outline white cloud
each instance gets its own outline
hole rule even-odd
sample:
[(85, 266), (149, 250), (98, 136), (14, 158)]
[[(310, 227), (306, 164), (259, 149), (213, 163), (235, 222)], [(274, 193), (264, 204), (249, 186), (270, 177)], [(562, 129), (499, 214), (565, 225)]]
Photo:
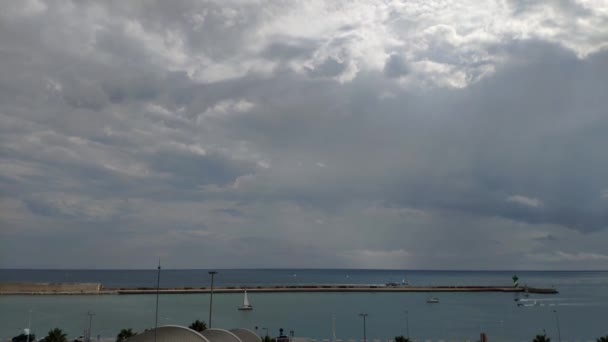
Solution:
[(221, 101), (205, 111), (199, 115), (197, 119), (197, 123), (202, 124), (206, 119), (221, 118), (225, 118), (231, 115), (248, 112), (252, 110), (255, 106), (255, 104), (251, 102), (244, 99), (240, 99), (236, 100), (230, 99), (232, 100), (225, 100)]
[(608, 46), (608, 27), (602, 24), (607, 19), (605, 3), (580, 2), (587, 10), (579, 13), (568, 12), (557, 3), (547, 3), (529, 7), (515, 15), (516, 9), (512, 3), (501, 1), (489, 1), (480, 6), (478, 1), (469, 0), (448, 4), (443, 1), (424, 0), (401, 2), (380, 2), (369, 0), (351, 2), (335, 1), (330, 3), (321, 0), (302, 2), (284, 11), (276, 11), (255, 35), (263, 42), (277, 36), (321, 40), (320, 46), (306, 64), (319, 65), (328, 58), (334, 58), (349, 66), (348, 72), (338, 79), (343, 82), (352, 80), (360, 70), (381, 70), (391, 52), (399, 51), (413, 65), (420, 65), (421, 76), (428, 76), (427, 81), (432, 85), (461, 88), (492, 72), (505, 60), (505, 56), (493, 48), (502, 41), (538, 39), (559, 44), (575, 52), (579, 57), (583, 58)]
[(514, 195), (509, 197), (505, 200), (508, 202), (517, 204), (529, 207), (538, 208), (543, 206), (544, 205), (542, 201), (541, 200), (520, 195)]

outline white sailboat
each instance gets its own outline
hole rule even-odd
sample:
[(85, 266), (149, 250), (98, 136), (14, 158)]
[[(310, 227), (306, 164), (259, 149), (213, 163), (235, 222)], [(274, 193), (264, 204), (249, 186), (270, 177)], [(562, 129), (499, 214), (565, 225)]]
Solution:
[(244, 294), (244, 301), (243, 305), (238, 308), (238, 310), (246, 311), (249, 310), (253, 310), (253, 306), (251, 305), (250, 305), (247, 294), (247, 292), (245, 289)]

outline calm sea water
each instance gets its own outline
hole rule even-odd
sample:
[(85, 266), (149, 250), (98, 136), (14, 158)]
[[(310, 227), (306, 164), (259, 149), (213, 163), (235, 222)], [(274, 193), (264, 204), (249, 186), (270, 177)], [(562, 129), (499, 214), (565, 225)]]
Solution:
[[(276, 335), (279, 328), (295, 331), (295, 335), (320, 339), (332, 339), (332, 320), (338, 339), (361, 339), (363, 327), (359, 313), (367, 313), (367, 337), (385, 340), (408, 331), (416, 339), (475, 340), (483, 330), (495, 341), (525, 341), (544, 331), (557, 342), (558, 319), (563, 341), (591, 340), (608, 334), (608, 272), (517, 272), (521, 284), (545, 287), (554, 286), (561, 292), (557, 295), (530, 295), (541, 305), (529, 307), (517, 307), (512, 293), (437, 293), (440, 304), (426, 304), (427, 293), (252, 293), (248, 296), (255, 310), (248, 312), (236, 311), (243, 299), (241, 294), (214, 294), (213, 326), (223, 328), (244, 327), (253, 329), (257, 326), (261, 335), (267, 327), (271, 335)], [(115, 336), (122, 327), (141, 331), (154, 325), (155, 295), (101, 295), (97, 296), (0, 296), (0, 339), (11, 338), (27, 326), (30, 309), (32, 330), (42, 337), (50, 328), (61, 327), (72, 338), (81, 335), (88, 323), (87, 310), (95, 313), (92, 326), (93, 336)], [(510, 285), (513, 272), (362, 270), (220, 270), (215, 279), (217, 286), (288, 284), (383, 284), (390, 281), (401, 281), (405, 276), (411, 285)], [(61, 282), (99, 282), (108, 287), (155, 287), (156, 270), (0, 270), (0, 281)], [(187, 295), (160, 295), (159, 324), (189, 325), (195, 319), (208, 320), (209, 294), (191, 294)], [(209, 286), (210, 279), (207, 270), (162, 270), (161, 287)]]

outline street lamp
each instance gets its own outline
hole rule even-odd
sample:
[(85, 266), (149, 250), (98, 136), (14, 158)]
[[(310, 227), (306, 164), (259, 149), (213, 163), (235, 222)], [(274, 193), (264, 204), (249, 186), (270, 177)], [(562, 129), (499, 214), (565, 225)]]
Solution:
[(409, 330), (409, 314), (408, 310), (405, 310), (406, 326), (406, 336), (409, 340), (410, 335)]
[(211, 290), (210, 295), (209, 314), (209, 328), (212, 328), (212, 306), (213, 298), (214, 280), (214, 276), (219, 272), (215, 271), (210, 271), (208, 272), (211, 276)]
[(268, 328), (264, 327), (261, 329), (265, 330), (265, 337), (269, 337), (268, 332)]
[(159, 298), (160, 282), (161, 263), (160, 256), (159, 259), (157, 270), (157, 276), (156, 293), (156, 297), (155, 316), (154, 337), (154, 342), (158, 341), (157, 340), (158, 317)]
[(556, 321), (557, 330), (558, 334), (558, 342), (561, 342), (561, 333), (560, 329), (559, 316), (557, 310), (554, 309), (553, 311), (555, 315)]
[(27, 342), (30, 342), (31, 330), (31, 319), (32, 311), (30, 308), (28, 318), (27, 339)]
[(361, 316), (363, 319), (363, 342), (367, 342), (366, 335), (366, 317), (369, 315), (366, 313), (360, 313), (359, 316)]
[(94, 314), (95, 316), (95, 314), (89, 311), (87, 314), (89, 317), (89, 325), (88, 330), (86, 336), (86, 342), (90, 342), (91, 338), (91, 334), (92, 320)]

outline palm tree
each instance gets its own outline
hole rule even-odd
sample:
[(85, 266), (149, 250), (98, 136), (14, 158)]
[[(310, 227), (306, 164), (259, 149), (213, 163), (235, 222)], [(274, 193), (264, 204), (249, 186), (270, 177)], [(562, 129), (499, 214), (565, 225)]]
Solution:
[(198, 332), (201, 332), (207, 329), (206, 323), (204, 321), (196, 320), (189, 326), (189, 328)]
[(127, 329), (122, 329), (119, 333), (116, 338), (116, 342), (126, 341), (127, 339), (136, 335), (137, 333), (138, 332), (133, 332), (131, 328)]
[(596, 339), (596, 342), (608, 342), (608, 335), (602, 337), (600, 337)]
[(533, 341), (534, 342), (550, 342), (551, 340), (550, 338), (545, 335), (547, 334), (543, 334), (541, 335), (536, 335)]
[(396, 336), (394, 340), (396, 342), (410, 342), (411, 340), (409, 338), (402, 335), (398, 336)]
[(45, 342), (67, 342), (67, 334), (63, 333), (62, 329), (56, 328), (51, 330), (50, 330), (45, 338)]

